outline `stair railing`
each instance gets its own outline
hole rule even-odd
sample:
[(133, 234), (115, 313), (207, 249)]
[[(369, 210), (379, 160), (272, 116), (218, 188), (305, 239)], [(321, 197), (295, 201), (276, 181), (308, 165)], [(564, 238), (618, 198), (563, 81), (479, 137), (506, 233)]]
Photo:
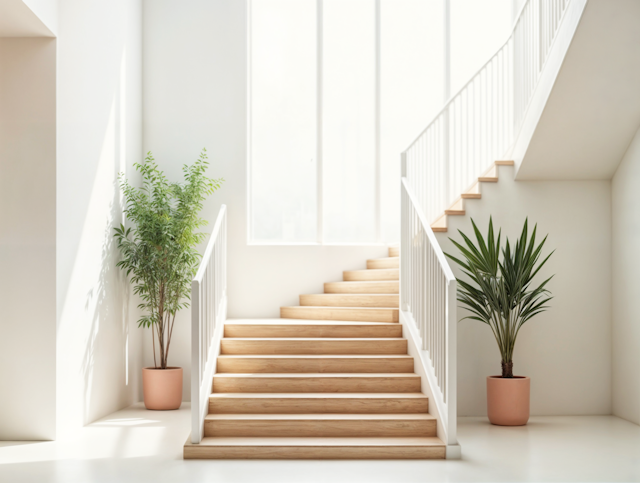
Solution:
[(204, 428), (204, 420), (208, 412), (209, 398), (212, 388), (212, 383), (219, 344), (214, 343), (220, 338), (227, 312), (227, 207), (223, 205), (220, 210), (197, 273), (192, 282), (191, 297), (191, 312), (192, 316), (191, 335), (192, 354), (191, 367), (191, 412), (192, 420), (191, 443), (198, 444), (202, 440)]
[(561, 23), (567, 12), (580, 16), (581, 8), (571, 8), (576, 0), (528, 0), (523, 6), (508, 39), (480, 69), (446, 104), (434, 119), (405, 150), (407, 169), (406, 176), (429, 222), (433, 223), (463, 193), (473, 186), (479, 177), (489, 169), (494, 161), (500, 159), (507, 154), (521, 128), (526, 111)]
[[(456, 303), (457, 281), (439, 245), (424, 213), (406, 178), (403, 176), (401, 187), (401, 245), (400, 296), (402, 313), (418, 330), (420, 348), (427, 362), (427, 377), (432, 393), (433, 401), (442, 424), (443, 434), (439, 431), (438, 435), (450, 449), (457, 444), (456, 362), (457, 326)], [(403, 175), (407, 166), (403, 158)]]

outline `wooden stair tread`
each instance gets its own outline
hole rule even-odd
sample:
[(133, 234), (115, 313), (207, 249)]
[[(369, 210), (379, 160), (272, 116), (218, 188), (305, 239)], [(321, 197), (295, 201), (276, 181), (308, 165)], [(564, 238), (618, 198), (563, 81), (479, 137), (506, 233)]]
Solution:
[(343, 271), (343, 281), (364, 281), (369, 280), (376, 281), (399, 280), (399, 268), (389, 268), (387, 269), (373, 269), (359, 270)]
[(291, 308), (314, 309), (324, 309), (329, 310), (333, 309), (356, 310), (367, 310), (371, 311), (388, 310), (398, 310), (398, 307), (359, 307), (337, 306), (318, 306), (307, 305), (303, 306), (289, 306), (285, 308)]
[(421, 377), (414, 373), (253, 373), (249, 374), (235, 373), (216, 373), (213, 378), (290, 378), (294, 379), (299, 378), (381, 378), (385, 377), (390, 378), (410, 378)]
[(280, 314), (282, 318), (305, 319), (346, 320), (395, 323), (399, 322), (399, 309), (396, 307), (346, 307), (324, 306), (289, 306), (280, 308)]
[(421, 413), (428, 414), (429, 402), (429, 397), (420, 392), (345, 392), (256, 392), (252, 393), (224, 392), (212, 393), (209, 398), (209, 413), (214, 414), (308, 414), (312, 413), (333, 414), (345, 414), (349, 413), (366, 414), (412, 414)]
[(230, 398), (245, 398), (249, 399), (262, 398), (285, 398), (298, 399), (302, 398), (307, 399), (341, 399), (350, 398), (377, 399), (386, 398), (402, 398), (429, 399), (424, 393), (415, 392), (417, 393), (405, 392), (407, 393), (214, 393), (210, 394), (209, 399)]
[(333, 358), (342, 359), (347, 358), (352, 359), (375, 358), (381, 358), (386, 359), (390, 358), (405, 359), (413, 359), (413, 356), (402, 354), (343, 354), (345, 355), (337, 354), (286, 354), (222, 354), (217, 357), (224, 359), (243, 358), (283, 358), (296, 359), (300, 358), (309, 359), (329, 359)]
[(478, 181), (481, 182), (497, 182), (498, 180), (498, 170), (496, 165), (494, 164), (485, 174), (479, 177), (478, 176)]
[(482, 196), (480, 190), (480, 183), (476, 182), (471, 188), (464, 193), (462, 193), (461, 198), (464, 199), (481, 199)]
[(354, 321), (344, 321), (315, 319), (273, 319), (272, 321), (262, 322), (259, 320), (243, 320), (239, 321), (225, 322), (225, 326), (239, 325), (273, 326), (271, 325), (312, 326), (319, 325), (329, 326), (333, 325), (340, 326), (348, 326), (350, 325), (364, 327), (377, 327), (385, 325), (397, 327), (397, 324), (393, 323), (370, 322)]
[(370, 307), (393, 308), (399, 307), (399, 294), (365, 294), (341, 293), (337, 294), (329, 293), (321, 294), (301, 294), (299, 298), (301, 306), (343, 307)]
[(447, 215), (460, 216), (465, 215), (464, 203), (462, 197), (461, 197), (452, 204), (449, 208), (445, 210), (445, 215)]
[(395, 268), (399, 268), (399, 257), (386, 257), (382, 258), (372, 259), (367, 260), (367, 269), (376, 269)]
[(446, 232), (447, 230), (447, 215), (444, 215), (439, 218), (433, 223), (431, 225), (432, 230), (435, 232)]
[(275, 446), (366, 446), (444, 446), (444, 443), (438, 437), (205, 437), (199, 445), (186, 444), (189, 446), (221, 446), (228, 445), (243, 446), (248, 445)]
[(373, 281), (350, 281), (330, 282), (324, 283), (324, 290), (325, 294), (399, 294), (399, 281)]
[(204, 419), (209, 421), (224, 420), (281, 420), (285, 421), (306, 420), (410, 420), (427, 420), (431, 421), (436, 419), (433, 415), (426, 413), (407, 413), (373, 414), (345, 413), (325, 413), (293, 414), (278, 414), (268, 413), (262, 414), (250, 413), (240, 414), (208, 414)]

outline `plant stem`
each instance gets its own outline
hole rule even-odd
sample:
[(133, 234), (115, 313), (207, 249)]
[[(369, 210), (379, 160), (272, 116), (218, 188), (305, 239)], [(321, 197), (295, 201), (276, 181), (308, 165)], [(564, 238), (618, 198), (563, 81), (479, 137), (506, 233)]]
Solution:
[(513, 362), (510, 360), (507, 362), (502, 361), (502, 377), (505, 378), (513, 378)]

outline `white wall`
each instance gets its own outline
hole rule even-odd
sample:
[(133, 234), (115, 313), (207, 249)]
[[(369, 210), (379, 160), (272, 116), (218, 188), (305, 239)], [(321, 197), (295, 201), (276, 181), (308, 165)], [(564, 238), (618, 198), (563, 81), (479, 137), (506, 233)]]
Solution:
[(64, 436), (87, 423), (140, 400), (141, 333), (136, 324), (137, 315), (127, 281), (116, 267), (118, 255), (112, 236), (114, 227), (122, 222), (122, 201), (116, 178), (120, 171), (137, 180), (131, 165), (141, 160), (141, 2), (131, 0), (114, 0), (107, 2), (89, 2), (82, 0), (60, 0), (58, 21), (57, 152), (57, 419), (60, 436)]
[[(181, 179), (181, 165), (195, 161), (201, 148), (206, 147), (211, 161), (210, 176), (226, 178), (223, 187), (204, 204), (203, 216), (212, 223), (205, 230), (211, 229), (220, 205), (227, 204), (229, 209), (229, 318), (278, 317), (280, 305), (297, 305), (299, 293), (321, 292), (323, 281), (340, 280), (342, 270), (365, 267), (366, 258), (385, 256), (386, 248), (379, 246), (360, 247), (314, 246), (248, 246), (246, 228), (246, 153), (246, 2), (218, 0), (145, 0), (144, 5), (143, 41), (144, 151), (151, 150), (161, 166), (172, 179)], [(190, 313), (187, 309), (179, 315), (172, 341), (169, 363), (185, 368), (184, 400), (189, 400), (190, 332)], [(153, 365), (149, 335), (145, 334), (145, 360), (147, 365)]]
[[(513, 167), (501, 167), (499, 184), (484, 183), (482, 189), (482, 200), (465, 200), (466, 217), (449, 217), (449, 233), (436, 234), (445, 252), (457, 253), (448, 237), (461, 241), (457, 229), (472, 235), (471, 216), (486, 235), (489, 217), (493, 216), (494, 226), (502, 227), (504, 234), (513, 238), (519, 235), (526, 216), (532, 225), (537, 223), (539, 235), (550, 234), (544, 251), (557, 250), (541, 273), (542, 277), (556, 274), (548, 286), (554, 297), (550, 310), (527, 322), (519, 334), (514, 353), (514, 373), (531, 377), (531, 412), (535, 415), (586, 415), (611, 413), (611, 190), (609, 181), (557, 181), (535, 182), (513, 181)], [(486, 376), (500, 373), (500, 357), (496, 342), (489, 328), (479, 321), (467, 320), (460, 323), (458, 330), (458, 407), (460, 416), (486, 416)], [(461, 276), (460, 270), (454, 267), (455, 276)]]
[(55, 115), (55, 67), (56, 39), (28, 38), (0, 38), (0, 304), (2, 311), (0, 318), (0, 379), (2, 386), (0, 401), (0, 440), (29, 439), (50, 440), (55, 438), (55, 275), (56, 214), (55, 157), (56, 136)]
[(640, 185), (640, 131), (638, 131), (622, 160), (612, 180), (612, 282), (613, 322), (613, 414), (640, 425), (640, 379), (638, 375), (640, 368), (640, 311), (638, 305), (640, 290), (640, 259), (638, 255), (640, 244), (640, 201), (637, 196)]

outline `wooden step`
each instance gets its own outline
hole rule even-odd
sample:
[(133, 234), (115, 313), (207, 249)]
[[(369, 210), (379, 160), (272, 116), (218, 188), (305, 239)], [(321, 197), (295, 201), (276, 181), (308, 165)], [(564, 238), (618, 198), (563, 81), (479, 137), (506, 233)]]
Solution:
[(348, 374), (214, 374), (212, 392), (219, 393), (243, 392), (248, 393), (297, 393), (340, 392), (344, 393), (365, 392), (421, 392), (421, 381), (419, 375), (407, 373), (401, 374), (378, 374), (370, 373)]
[(314, 354), (407, 354), (407, 340), (400, 338), (344, 338), (340, 339), (320, 338), (223, 338), (221, 342), (221, 354), (232, 354), (239, 355), (258, 354), (262, 355), (273, 354), (285, 354), (289, 355)]
[(362, 307), (358, 308), (305, 306), (299, 306), (295, 307), (281, 307), (280, 312), (281, 317), (287, 319), (303, 319), (326, 320), (354, 321), (371, 322), (392, 322), (394, 323), (399, 321), (399, 310), (395, 308), (382, 308)]
[(399, 295), (391, 294), (304, 294), (299, 296), (300, 306), (318, 306), (341, 307), (386, 307), (399, 308)]
[(474, 184), (471, 188), (461, 195), (462, 200), (463, 199), (481, 199), (480, 184), (479, 182)]
[(184, 459), (191, 459), (444, 459), (446, 450), (443, 442), (437, 437), (364, 437), (355, 438), (341, 437), (337, 438), (313, 437), (206, 437), (198, 444), (191, 444), (189, 440), (184, 447)]
[(351, 294), (399, 294), (399, 281), (372, 281), (352, 282), (329, 282), (324, 284), (324, 292), (328, 294), (336, 294), (340, 293)]
[(432, 231), (435, 232), (447, 232), (448, 227), (447, 224), (447, 215), (443, 215), (431, 225)]
[(488, 172), (478, 178), (479, 183), (480, 182), (498, 182), (498, 171), (497, 166), (493, 165), (491, 168)]
[(377, 437), (436, 436), (436, 419), (429, 414), (420, 413), (416, 414), (210, 414), (205, 417), (204, 437), (227, 436), (256, 437)]
[(465, 215), (464, 203), (462, 198), (460, 198), (454, 202), (449, 208), (445, 210), (445, 215), (461, 216)]
[(365, 270), (343, 271), (343, 281), (378, 281), (399, 280), (399, 269), (381, 269)]
[(399, 268), (399, 257), (387, 257), (385, 258), (373, 259), (367, 260), (367, 269), (390, 269)]
[(379, 414), (396, 413), (428, 413), (429, 401), (427, 396), (419, 392), (414, 393), (214, 393), (209, 396), (209, 413), (222, 414), (250, 414), (255, 413), (292, 414), (323, 413), (327, 414), (344, 413)]
[(405, 355), (273, 355), (219, 355), (216, 372), (221, 373), (381, 373), (385, 372), (392, 373), (410, 373), (414, 371), (414, 361), (412, 356)]
[(379, 338), (402, 337), (402, 326), (396, 323), (366, 322), (302, 321), (287, 319), (275, 319), (278, 321), (271, 324), (240, 323), (226, 321), (224, 328), (224, 338), (254, 338), (258, 337), (265, 338), (275, 337), (280, 338), (318, 338), (322, 337), (331, 338)]
[(388, 256), (391, 257), (398, 257), (400, 254), (400, 247), (398, 246), (390, 246), (388, 249)]

